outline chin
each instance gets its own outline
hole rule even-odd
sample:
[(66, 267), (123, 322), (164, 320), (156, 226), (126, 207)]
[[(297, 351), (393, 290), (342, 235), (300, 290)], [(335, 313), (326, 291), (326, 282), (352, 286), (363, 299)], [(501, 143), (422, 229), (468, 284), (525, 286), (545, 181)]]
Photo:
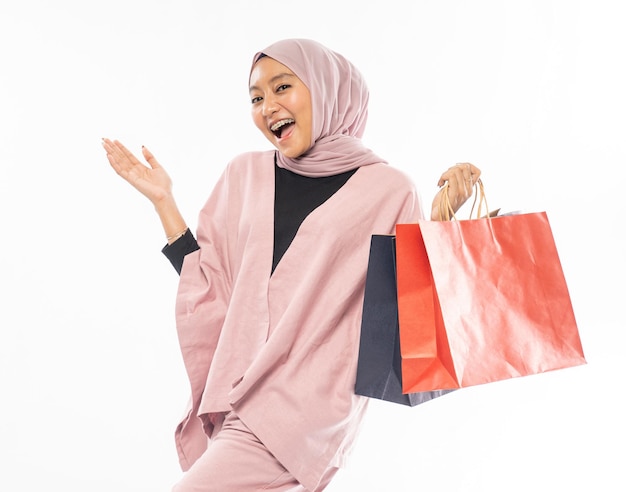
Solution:
[(288, 158), (295, 159), (299, 157), (304, 153), (302, 152), (283, 151), (279, 149), (278, 149), (284, 156)]
[(287, 148), (277, 145), (276, 147), (284, 156), (289, 158), (294, 159), (298, 158), (305, 154), (309, 149), (310, 148), (299, 148), (295, 149), (291, 147)]

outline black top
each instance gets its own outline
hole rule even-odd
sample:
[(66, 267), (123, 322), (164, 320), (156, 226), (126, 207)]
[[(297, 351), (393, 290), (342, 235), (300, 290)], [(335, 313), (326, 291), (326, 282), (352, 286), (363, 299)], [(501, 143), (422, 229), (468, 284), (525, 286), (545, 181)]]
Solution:
[[(275, 156), (275, 186), (274, 209), (274, 245), (272, 271), (273, 272), (295, 236), (300, 225), (309, 214), (328, 199), (342, 187), (357, 169), (331, 176), (314, 178), (300, 175), (288, 170), (277, 166)], [(162, 251), (172, 264), (180, 275), (184, 258), (188, 254), (199, 249), (198, 243), (189, 229), (183, 236), (170, 245), (166, 245)]]

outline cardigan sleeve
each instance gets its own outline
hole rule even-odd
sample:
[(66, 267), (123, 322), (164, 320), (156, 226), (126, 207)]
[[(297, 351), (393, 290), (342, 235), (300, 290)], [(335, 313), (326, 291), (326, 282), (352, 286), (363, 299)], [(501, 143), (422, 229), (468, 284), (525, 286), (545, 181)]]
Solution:
[(167, 244), (162, 250), (162, 253), (166, 256), (177, 272), (180, 276), (184, 259), (186, 255), (199, 249), (199, 246), (193, 234), (189, 228), (183, 236), (171, 244)]

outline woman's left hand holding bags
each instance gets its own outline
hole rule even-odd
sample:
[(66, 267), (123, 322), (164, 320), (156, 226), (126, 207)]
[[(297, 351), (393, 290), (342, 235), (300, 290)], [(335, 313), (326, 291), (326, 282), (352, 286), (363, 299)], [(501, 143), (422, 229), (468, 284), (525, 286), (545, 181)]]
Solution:
[[(472, 195), (474, 185), (482, 173), (479, 168), (469, 163), (460, 163), (446, 170), (441, 176), (438, 182), (438, 186), (441, 187), (447, 183), (448, 193), (450, 203), (455, 213), (459, 210), (459, 209)], [(433, 201), (431, 211), (431, 220), (441, 220), (440, 205), (441, 205), (443, 189), (438, 192)]]

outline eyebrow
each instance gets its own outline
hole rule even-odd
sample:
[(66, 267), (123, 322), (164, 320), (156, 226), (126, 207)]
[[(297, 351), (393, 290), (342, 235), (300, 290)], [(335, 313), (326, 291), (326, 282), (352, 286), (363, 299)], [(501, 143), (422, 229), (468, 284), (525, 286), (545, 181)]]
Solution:
[[(282, 78), (289, 77), (294, 77), (294, 75), (289, 73), (281, 73), (274, 76), (269, 80), (269, 84), (271, 84)], [(254, 90), (260, 90), (258, 86), (252, 85), (254, 86), (250, 86), (249, 91), (251, 92)]]

